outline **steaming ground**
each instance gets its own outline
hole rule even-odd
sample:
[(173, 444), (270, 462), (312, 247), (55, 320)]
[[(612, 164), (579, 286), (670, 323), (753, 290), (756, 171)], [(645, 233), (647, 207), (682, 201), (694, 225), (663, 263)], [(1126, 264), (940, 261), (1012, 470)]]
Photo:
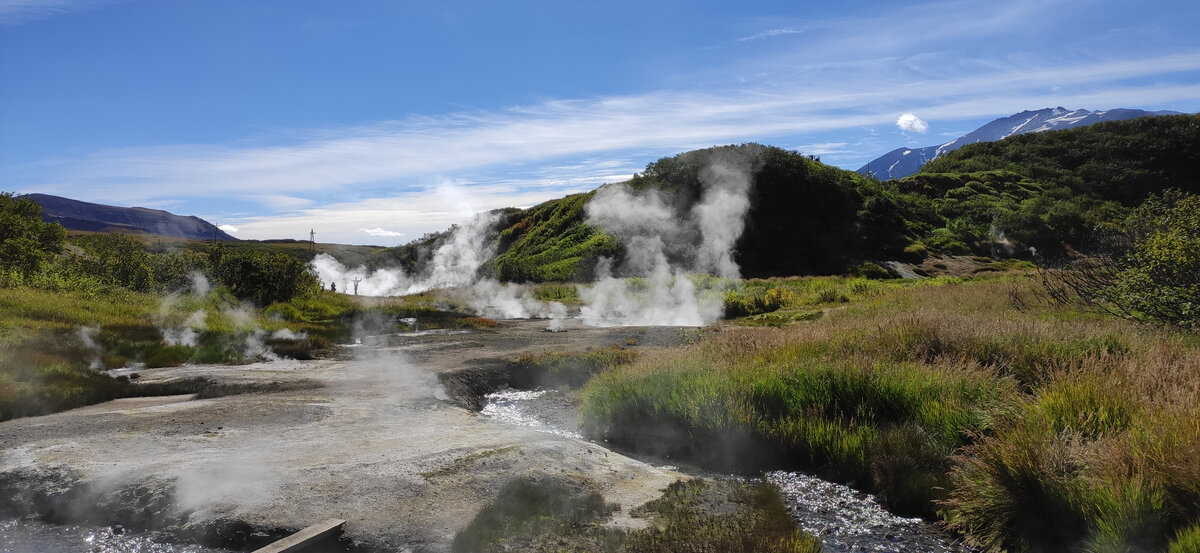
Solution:
[(568, 320), (568, 333), (545, 333), (545, 321), (506, 322), (500, 331), (427, 334), (389, 339), (386, 346), (347, 348), (343, 359), (304, 362), (283, 360), (240, 366), (201, 365), (141, 371), (144, 380), (202, 376), (233, 382), (310, 382), (321, 387), (197, 400), (186, 397), (125, 399), (47, 416), (0, 422), (0, 488), (26, 493), (25, 512), (69, 520), (125, 518), (183, 533), (228, 529), (232, 521), (243, 521), (256, 529), (297, 528), (331, 517), (347, 519), (346, 534), (360, 542), (387, 550), (441, 551), (508, 479), (518, 476), (566, 478), (598, 489), (608, 500), (621, 504), (623, 513), (654, 498), (680, 474), (657, 468), (576, 439), (500, 423), (445, 402), (435, 374), (492, 359), (551, 349), (574, 350), (636, 340), (642, 344), (675, 343), (684, 336), (679, 329), (587, 328)]
[[(601, 258), (595, 266), (596, 281), (579, 288), (582, 321), (588, 326), (705, 326), (722, 317), (724, 292), (741, 273), (732, 252), (744, 229), (755, 169), (761, 165), (760, 151), (752, 148), (739, 152), (712, 153), (699, 174), (699, 197), (694, 201), (655, 188), (637, 189), (628, 183), (612, 183), (599, 188), (585, 207), (586, 222), (616, 237), (623, 246), (623, 259)], [(329, 254), (317, 254), (310, 265), (324, 286), (367, 296), (406, 295), (441, 288), (453, 288), (458, 299), (482, 316), (497, 318), (548, 318), (551, 330), (560, 327), (567, 311), (561, 303), (537, 301), (524, 286), (479, 277), (479, 269), (497, 253), (493, 234), (499, 219), (495, 213), (482, 213), (453, 228), (434, 252), (419, 274), (411, 274), (398, 267), (373, 269), (345, 266)], [(692, 275), (706, 275), (700, 287)], [(634, 283), (626, 277), (636, 277), (641, 281)]]

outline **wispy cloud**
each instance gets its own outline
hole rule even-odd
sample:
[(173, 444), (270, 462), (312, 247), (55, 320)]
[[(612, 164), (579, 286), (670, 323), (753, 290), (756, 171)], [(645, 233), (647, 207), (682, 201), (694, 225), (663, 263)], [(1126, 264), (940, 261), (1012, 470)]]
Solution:
[(782, 28), (778, 28), (757, 33), (749, 36), (740, 37), (736, 40), (743, 42), (758, 40), (762, 39), (794, 34), (800, 34), (804, 32), (804, 29)]
[(236, 233), (240, 230), (238, 228), (232, 225), (226, 224), (222, 224), (217, 227), (223, 231), (229, 233)]
[[(884, 130), (929, 131), (929, 126), (919, 117), (897, 120), (897, 113), (917, 114), (939, 125), (1058, 105), (1096, 109), (1194, 104), (1200, 96), (1200, 50), (1174, 47), (1170, 52), (1055, 51), (1053, 55), (1011, 55), (1008, 47), (1069, 22), (1072, 12), (1059, 0), (1017, 0), (1007, 3), (956, 0), (903, 6), (862, 18), (756, 21), (741, 30), (769, 29), (736, 39), (743, 42), (793, 35), (769, 53), (758, 52), (701, 76), (680, 76), (678, 88), (612, 96), (557, 99), (503, 109), (469, 110), (435, 116), (412, 117), (341, 128), (301, 129), (234, 144), (192, 144), (101, 150), (85, 156), (0, 168), (0, 187), (55, 193), (92, 201), (145, 205), (190, 199), (231, 200), (268, 206), (271, 214), (234, 220), (242, 237), (306, 236), (310, 227), (350, 242), (367, 237), (396, 241), (388, 232), (414, 236), (460, 221), (471, 210), (527, 205), (626, 178), (656, 157), (704, 146), (749, 141), (792, 144), (831, 163), (854, 167), (896, 145), (883, 143)], [(21, 18), (85, 10), (103, 3), (98, 0), (0, 0), (0, 24)], [(855, 132), (870, 142), (830, 134)], [(445, 182), (457, 183), (458, 195), (443, 190)], [(748, 53), (761, 48), (730, 48)], [(878, 136), (862, 129), (879, 127)]]
[[(545, 182), (547, 172), (587, 180), (639, 169), (647, 153), (671, 153), (694, 147), (894, 123), (897, 111), (918, 111), (939, 120), (979, 118), (1050, 105), (1084, 106), (1096, 108), (1157, 104), (1200, 96), (1200, 84), (1171, 85), (1160, 82), (1139, 86), (1124, 84), (1128, 78), (1200, 69), (1200, 51), (1162, 57), (1064, 66), (1023, 67), (1017, 70), (863, 87), (861, 82), (825, 83), (815, 86), (797, 82), (771, 88), (702, 93), (669, 91), (581, 100), (558, 100), (494, 112), (465, 112), (439, 117), (421, 117), (357, 127), (304, 133), (290, 143), (253, 147), (190, 145), (98, 151), (84, 158), (53, 160), (43, 165), (5, 168), (9, 181), (36, 190), (94, 199), (103, 195), (112, 199), (147, 202), (166, 198), (238, 198), (282, 209), (299, 209), (337, 199), (353, 190), (392, 190), (475, 173), (483, 181), (538, 169), (529, 181)], [(1070, 85), (1056, 93), (1047, 89), (1045, 83), (1058, 79)], [(629, 160), (633, 151), (643, 155), (639, 163), (606, 163), (606, 159)]]
[[(467, 220), (473, 213), (506, 207), (528, 207), (577, 190), (549, 188), (514, 188), (509, 184), (473, 184), (445, 182), (436, 185), (361, 201), (341, 202), (285, 213), (245, 217), (237, 220), (238, 238), (251, 239), (288, 238), (307, 239), (309, 229), (315, 229), (319, 242), (370, 243), (387, 246), (396, 245), (428, 232), (444, 230), (450, 226)], [(395, 234), (375, 234), (369, 230), (384, 230)], [(372, 238), (364, 241), (364, 233)]]
[(369, 236), (396, 238), (405, 236), (405, 233), (387, 230), (380, 227), (373, 228), (359, 228), (358, 231), (369, 235)]
[(56, 16), (91, 11), (113, 3), (118, 0), (0, 0), (0, 26), (13, 26), (27, 23)]

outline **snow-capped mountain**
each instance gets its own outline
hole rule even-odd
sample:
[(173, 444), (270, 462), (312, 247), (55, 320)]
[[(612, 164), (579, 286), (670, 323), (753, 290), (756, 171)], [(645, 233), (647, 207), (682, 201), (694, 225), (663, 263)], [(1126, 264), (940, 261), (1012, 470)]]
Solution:
[(1146, 116), (1169, 115), (1179, 113), (1171, 111), (1150, 111), (1122, 108), (1100, 111), (1090, 111), (1085, 109), (1071, 110), (1061, 107), (1031, 111), (1024, 111), (1008, 117), (997, 119), (969, 133), (944, 144), (919, 148), (897, 148), (877, 158), (858, 170), (862, 174), (874, 174), (878, 179), (899, 178), (916, 173), (923, 164), (939, 156), (971, 143), (996, 141), (1013, 135), (1052, 130), (1059, 130), (1088, 125), (1103, 121), (1120, 120)]

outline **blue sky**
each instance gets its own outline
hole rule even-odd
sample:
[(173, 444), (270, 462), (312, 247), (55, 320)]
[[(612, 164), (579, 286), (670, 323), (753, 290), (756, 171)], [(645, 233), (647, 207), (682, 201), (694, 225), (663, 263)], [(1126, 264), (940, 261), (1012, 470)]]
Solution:
[[(627, 178), (652, 160), (698, 147), (754, 141), (820, 155), (826, 163), (852, 169), (896, 147), (938, 145), (1003, 115), (1047, 107), (1200, 110), (1200, 2), (1044, 1), (835, 2), (471, 2), (180, 0), (0, 0), (0, 191), (39, 192), (116, 205), (155, 207), (235, 227), (238, 238), (306, 238), (311, 227), (321, 242), (394, 245), (446, 227), (474, 211), (539, 202)], [(899, 125), (905, 113), (926, 124)]]

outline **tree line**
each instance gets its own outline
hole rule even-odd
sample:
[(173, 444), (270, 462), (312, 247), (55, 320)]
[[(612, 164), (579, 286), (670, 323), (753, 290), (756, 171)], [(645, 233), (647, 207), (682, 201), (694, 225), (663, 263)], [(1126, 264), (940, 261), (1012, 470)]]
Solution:
[(233, 250), (216, 242), (202, 252), (184, 250), (152, 253), (133, 235), (116, 233), (84, 235), (68, 239), (66, 231), (60, 224), (42, 221), (41, 206), (27, 198), (9, 193), (0, 193), (0, 287), (29, 286), (41, 288), (101, 291), (107, 287), (119, 287), (138, 292), (167, 292), (187, 288), (197, 273), (225, 287), (237, 297), (265, 306), (317, 290), (320, 285), (316, 276), (304, 262), (294, 257), (277, 252)]

